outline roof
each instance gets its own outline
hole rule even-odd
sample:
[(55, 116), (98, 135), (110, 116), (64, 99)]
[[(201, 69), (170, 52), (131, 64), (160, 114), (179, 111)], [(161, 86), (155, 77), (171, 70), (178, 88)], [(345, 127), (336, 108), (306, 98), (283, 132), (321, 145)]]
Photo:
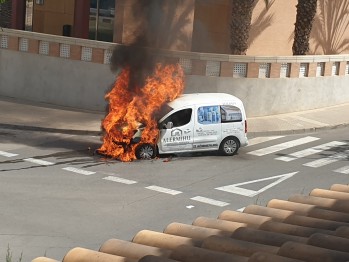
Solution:
[[(163, 232), (144, 230), (137, 233), (131, 241), (112, 239), (106, 240), (101, 246), (99, 250), (92, 250), (79, 247), (70, 250), (66, 255), (63, 262), (122, 262), (172, 262), (170, 261), (201, 262), (212, 261), (216, 262), (237, 261), (259, 262), (264, 261), (286, 262), (307, 261), (349, 261), (349, 185), (335, 184), (328, 189), (314, 189), (308, 196), (300, 195), (293, 195), (287, 200), (271, 199), (266, 206), (250, 205), (241, 212), (230, 210), (226, 210), (219, 214), (217, 218), (199, 217), (190, 224), (185, 224), (174, 222), (168, 225)], [(47, 258), (39, 257), (31, 262), (58, 262)]]
[(195, 104), (203, 103), (204, 104), (214, 104), (233, 101), (241, 105), (242, 103), (240, 99), (232, 95), (224, 93), (196, 93), (192, 94), (184, 94), (180, 96), (173, 101), (167, 104), (174, 108), (179, 108)]

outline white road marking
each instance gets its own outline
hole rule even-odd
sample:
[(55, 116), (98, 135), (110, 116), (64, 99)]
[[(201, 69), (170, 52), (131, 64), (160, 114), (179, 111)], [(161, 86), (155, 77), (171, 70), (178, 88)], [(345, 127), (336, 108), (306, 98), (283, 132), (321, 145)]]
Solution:
[(248, 142), (248, 146), (251, 146), (265, 142), (270, 141), (281, 138), (285, 137), (283, 136), (270, 136), (266, 137), (258, 137), (247, 140), (250, 142)]
[(249, 152), (246, 154), (253, 154), (251, 155), (261, 156), (274, 153), (276, 152), (290, 148), (314, 141), (319, 140), (319, 138), (308, 136), (306, 137), (295, 140), (279, 144), (265, 148)]
[(347, 158), (348, 156), (349, 150), (347, 150), (343, 153), (337, 153), (328, 157), (319, 159), (314, 161), (313, 161), (303, 164), (305, 166), (316, 168), (320, 167), (336, 162)]
[(196, 206), (191, 205), (187, 205), (189, 206), (186, 206), (186, 208), (191, 209), (195, 207)]
[(0, 151), (0, 155), (6, 157), (11, 157), (18, 156), (18, 154), (11, 153), (3, 151)]
[(72, 167), (64, 167), (66, 168), (61, 168), (64, 170), (80, 174), (88, 176), (89, 175), (95, 174), (97, 172), (89, 171), (88, 171)]
[(31, 158), (27, 158), (22, 160), (33, 163), (40, 165), (46, 166), (53, 165), (54, 165), (54, 163), (46, 161), (39, 159)]
[(289, 162), (297, 159), (297, 158), (285, 156), (282, 156), (274, 159), (282, 161), (286, 162)]
[[(269, 177), (250, 181), (235, 184), (216, 188), (218, 190), (241, 195), (251, 197), (253, 197), (265, 191), (291, 177), (298, 173), (298, 171), (286, 174)], [(264, 187), (257, 191), (243, 188), (242, 188), (238, 186), (245, 185), (270, 180), (274, 180), (272, 179), (277, 179), (277, 180), (270, 184)]]
[(345, 174), (349, 174), (349, 166), (347, 166), (334, 170), (334, 172)]
[(223, 207), (229, 205), (229, 203), (225, 202), (212, 199), (204, 197), (198, 196), (194, 197), (190, 199), (193, 200), (207, 204), (213, 205), (216, 206)]
[(147, 189), (159, 192), (168, 194), (173, 195), (177, 195), (183, 193), (180, 191), (178, 191), (170, 189), (157, 186), (153, 185), (152, 186), (144, 187)]
[(316, 154), (326, 150), (328, 150), (333, 147), (343, 146), (348, 144), (344, 142), (334, 141), (328, 143), (327, 143), (310, 148), (300, 151), (290, 154), (289, 155), (276, 158), (274, 159), (287, 162), (295, 160), (299, 158), (306, 157), (310, 155)]
[(241, 212), (243, 212), (245, 208), (246, 207), (242, 207), (242, 208), (236, 210), (236, 211)]
[(130, 180), (117, 177), (113, 176), (106, 176), (108, 177), (104, 177), (103, 179), (124, 184), (128, 184), (129, 185), (137, 183), (137, 181)]

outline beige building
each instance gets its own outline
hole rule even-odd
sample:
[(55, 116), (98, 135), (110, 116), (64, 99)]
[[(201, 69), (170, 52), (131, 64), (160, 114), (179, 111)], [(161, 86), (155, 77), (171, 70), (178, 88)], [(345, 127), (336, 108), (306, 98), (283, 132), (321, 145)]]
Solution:
[[(27, 29), (48, 34), (61, 35), (68, 35), (83, 38), (127, 44), (133, 42), (136, 37), (146, 32), (148, 40), (148, 46), (172, 50), (229, 54), (231, 5), (229, 0), (175, 0), (167, 1), (151, 0), (142, 2), (134, 0), (60, 0), (11, 0), (13, 10), (13, 28), (21, 29), (20, 17), (18, 9), (23, 7), (22, 2), (26, 2), (25, 20)], [(264, 0), (258, 0), (253, 12), (252, 23), (249, 42), (250, 46), (246, 55), (267, 56), (285, 56), (292, 55), (293, 34), (296, 17), (296, 10), (297, 0), (281, 1), (271, 0), (267, 9)], [(336, 54), (349, 53), (349, 2), (345, 0), (318, 0), (318, 8), (312, 30), (309, 54)]]

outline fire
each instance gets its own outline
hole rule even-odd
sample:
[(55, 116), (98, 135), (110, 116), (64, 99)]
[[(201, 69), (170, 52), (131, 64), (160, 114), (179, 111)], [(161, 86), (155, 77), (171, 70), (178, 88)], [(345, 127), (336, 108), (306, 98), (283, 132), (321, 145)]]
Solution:
[(102, 123), (102, 128), (105, 132), (103, 139), (103, 143), (98, 152), (107, 156), (126, 162), (136, 159), (135, 150), (137, 144), (131, 144), (131, 139), (141, 122), (145, 127), (142, 134), (140, 143), (148, 143), (155, 144), (158, 137), (158, 126), (154, 114), (159, 111), (164, 104), (173, 100), (179, 96), (184, 91), (184, 73), (180, 65), (165, 65), (157, 64), (152, 76), (147, 77), (144, 86), (139, 86), (129, 89), (130, 72), (129, 68), (123, 69), (117, 78), (112, 89), (105, 97), (109, 102), (109, 111)]

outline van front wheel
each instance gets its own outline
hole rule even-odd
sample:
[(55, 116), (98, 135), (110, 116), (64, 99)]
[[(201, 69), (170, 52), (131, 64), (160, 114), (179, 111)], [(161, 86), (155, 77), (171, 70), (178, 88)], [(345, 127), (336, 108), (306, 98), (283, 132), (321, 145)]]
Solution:
[(136, 148), (135, 154), (136, 154), (137, 159), (150, 159), (155, 158), (156, 154), (156, 151), (154, 146), (150, 144), (144, 143), (146, 144), (139, 144)]
[(230, 156), (235, 155), (239, 148), (239, 143), (237, 139), (232, 137), (226, 137), (222, 142), (220, 146), (220, 152), (224, 155)]

